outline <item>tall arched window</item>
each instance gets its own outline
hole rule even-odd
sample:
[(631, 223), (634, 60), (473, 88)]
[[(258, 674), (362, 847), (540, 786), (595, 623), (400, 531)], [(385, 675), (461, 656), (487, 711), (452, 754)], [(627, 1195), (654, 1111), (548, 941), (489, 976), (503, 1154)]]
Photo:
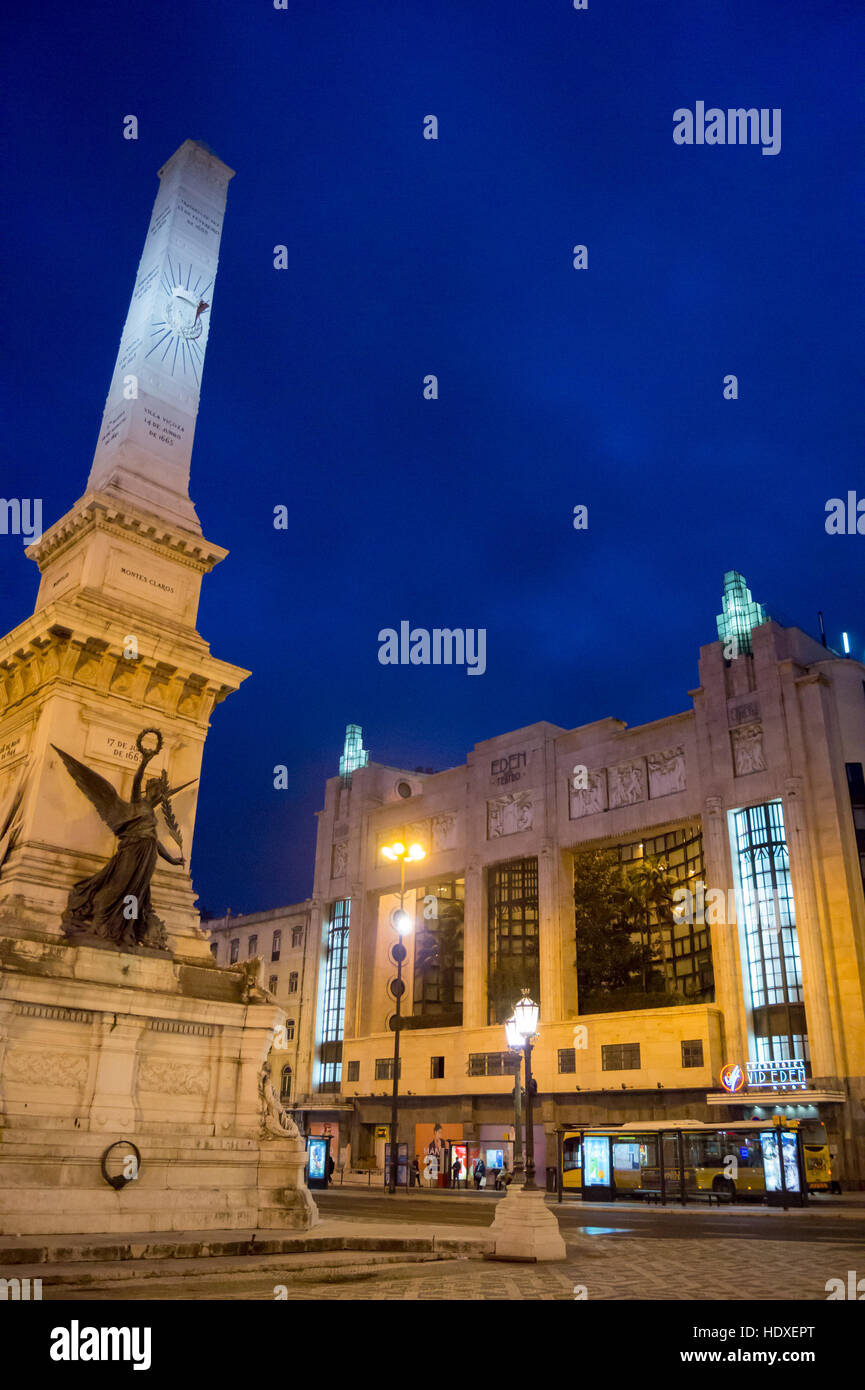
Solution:
[(285, 1065), (282, 1069), (281, 1076), (280, 1101), (289, 1101), (291, 1094), (292, 1070), (290, 1065)]

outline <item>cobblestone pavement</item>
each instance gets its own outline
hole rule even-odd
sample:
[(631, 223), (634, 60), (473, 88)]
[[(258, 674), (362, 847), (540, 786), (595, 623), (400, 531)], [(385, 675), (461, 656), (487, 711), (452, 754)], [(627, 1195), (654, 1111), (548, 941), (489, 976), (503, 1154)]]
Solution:
[(849, 1269), (865, 1277), (862, 1245), (759, 1240), (739, 1241), (734, 1238), (709, 1238), (698, 1241), (672, 1238), (664, 1242), (636, 1237), (625, 1240), (600, 1236), (567, 1241), (568, 1259), (560, 1265), (518, 1265), (466, 1259), (376, 1267), (359, 1264), (328, 1270), (280, 1268), (277, 1261), (267, 1261), (267, 1268), (228, 1274), (206, 1272), (140, 1280), (77, 1291), (46, 1288), (43, 1297), (74, 1300), (271, 1300), (278, 1285), (285, 1286), (287, 1300), (531, 1301), (618, 1300), (827, 1300), (826, 1280), (839, 1277), (846, 1282)]

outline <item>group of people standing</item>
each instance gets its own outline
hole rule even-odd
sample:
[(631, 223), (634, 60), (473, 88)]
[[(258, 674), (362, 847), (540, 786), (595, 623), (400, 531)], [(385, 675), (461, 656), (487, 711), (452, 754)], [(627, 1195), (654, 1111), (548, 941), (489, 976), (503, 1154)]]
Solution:
[[(480, 1190), (487, 1185), (487, 1169), (483, 1158), (479, 1157), (475, 1162), (471, 1175), (476, 1190)], [(450, 1172), (451, 1187), (457, 1188), (464, 1177), (463, 1165), (459, 1157), (455, 1157), (451, 1165)], [(409, 1165), (408, 1178), (408, 1185), (412, 1187), (421, 1185), (420, 1161), (417, 1155)], [(511, 1180), (512, 1175), (507, 1169), (495, 1171), (495, 1180), (494, 1185), (497, 1190), (507, 1186)]]

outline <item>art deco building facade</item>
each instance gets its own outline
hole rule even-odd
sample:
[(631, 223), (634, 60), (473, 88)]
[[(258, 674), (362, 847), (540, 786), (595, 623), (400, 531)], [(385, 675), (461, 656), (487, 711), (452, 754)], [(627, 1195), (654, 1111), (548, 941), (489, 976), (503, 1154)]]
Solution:
[[(769, 619), (731, 571), (716, 642), (701, 648), (698, 686), (684, 712), (632, 729), (612, 716), (571, 730), (541, 722), (476, 744), (463, 765), (433, 774), (367, 763), (361, 749), (329, 782), (320, 818), (310, 926), (316, 1001), (315, 1031), (298, 1086), (310, 1114), (338, 1127), (340, 1152), (350, 1143), (352, 1162), (372, 1157), (388, 1121), (392, 1070), (392, 914), (399, 903), (398, 869), (380, 851), (395, 839), (422, 844), (427, 857), (407, 869), (405, 907), (412, 917), (401, 1035), (400, 1138), (421, 1154), (436, 1124), (458, 1142), (502, 1144), (513, 1124), (512, 1087), (500, 1008), (519, 980), (540, 993), (541, 1023), (534, 1055), (538, 1164), (555, 1161), (549, 1139), (558, 1124), (692, 1117), (709, 1122), (781, 1113), (825, 1123), (844, 1183), (865, 1186), (865, 782), (865, 666)], [(586, 849), (608, 849), (619, 861), (654, 860), (695, 896), (696, 908), (659, 935), (651, 974), (610, 985), (587, 938), (577, 943), (574, 901)], [(724, 1066), (738, 1063), (749, 1085), (731, 1094), (719, 1081)]]

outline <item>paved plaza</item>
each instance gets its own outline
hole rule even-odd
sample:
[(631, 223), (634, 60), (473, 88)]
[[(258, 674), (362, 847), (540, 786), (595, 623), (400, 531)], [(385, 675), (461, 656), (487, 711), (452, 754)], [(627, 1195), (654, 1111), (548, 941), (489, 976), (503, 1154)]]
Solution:
[[(829, 1279), (847, 1280), (850, 1269), (865, 1277), (865, 1248), (859, 1224), (851, 1223), (850, 1238), (825, 1241), (755, 1236), (673, 1237), (662, 1239), (594, 1226), (595, 1234), (565, 1232), (568, 1256), (563, 1263), (540, 1265), (501, 1263), (484, 1258), (479, 1249), (466, 1254), (375, 1252), (357, 1250), (201, 1259), (136, 1261), (132, 1269), (129, 1263), (22, 1267), (16, 1272), (43, 1277), (43, 1300), (344, 1300), (462, 1301), (757, 1300), (826, 1301)], [(327, 1219), (316, 1230), (322, 1235), (344, 1234), (354, 1226), (358, 1233), (392, 1235), (406, 1227), (360, 1218), (355, 1222)], [(420, 1239), (430, 1235), (468, 1245), (465, 1226), (412, 1226), (412, 1235)]]

